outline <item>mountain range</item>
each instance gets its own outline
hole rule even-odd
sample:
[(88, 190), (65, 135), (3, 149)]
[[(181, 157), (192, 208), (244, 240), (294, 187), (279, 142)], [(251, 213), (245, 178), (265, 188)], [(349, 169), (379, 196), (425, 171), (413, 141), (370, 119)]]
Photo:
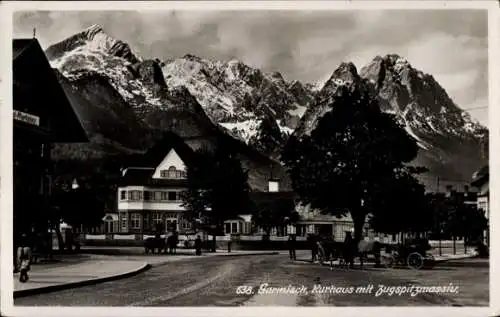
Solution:
[(335, 103), (335, 96), (342, 91), (339, 87), (346, 86), (350, 89), (366, 90), (378, 98), (382, 111), (393, 113), (421, 148), (414, 164), (428, 167), (429, 172), (421, 177), (430, 190), (435, 189), (437, 177), (441, 177), (441, 184), (470, 179), (473, 173), (487, 161), (481, 154), (482, 143), (487, 142), (488, 131), (457, 106), (432, 76), (413, 68), (409, 62), (397, 55), (377, 56), (367, 65), (358, 70), (353, 63), (342, 63), (323, 86), (287, 80), (278, 72), (267, 73), (236, 60), (226, 61), (209, 60), (188, 54), (182, 57), (166, 59), (154, 58), (144, 59), (127, 44), (106, 34), (101, 26), (94, 25), (47, 48), (45, 52), (65, 91), (74, 106), (91, 140), (89, 144), (59, 145), (53, 150), (56, 159), (99, 159), (115, 154), (141, 154), (153, 145), (163, 131), (170, 130), (176, 132), (194, 149), (204, 146), (211, 147), (220, 142), (228, 142), (238, 151), (243, 166), (249, 170), (250, 186), (256, 190), (264, 190), (269, 176), (282, 178), (285, 190), (291, 188), (279, 158), (279, 151), (292, 133), (298, 136), (310, 133), (318, 121)]

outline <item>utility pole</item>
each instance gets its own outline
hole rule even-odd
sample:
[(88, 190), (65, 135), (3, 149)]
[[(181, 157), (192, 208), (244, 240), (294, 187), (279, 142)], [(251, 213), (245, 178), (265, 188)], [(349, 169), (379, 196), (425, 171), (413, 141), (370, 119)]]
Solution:
[(36, 37), (36, 28), (33, 28), (33, 39), (37, 38)]

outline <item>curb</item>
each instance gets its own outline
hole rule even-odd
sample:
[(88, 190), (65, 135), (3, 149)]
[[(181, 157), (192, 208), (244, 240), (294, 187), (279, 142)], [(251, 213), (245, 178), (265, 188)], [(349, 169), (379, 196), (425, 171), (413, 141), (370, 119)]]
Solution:
[(133, 276), (148, 270), (152, 267), (149, 263), (146, 263), (139, 268), (128, 272), (120, 274), (109, 276), (74, 282), (53, 285), (45, 287), (14, 291), (13, 296), (14, 298), (18, 298), (35, 295), (53, 292), (67, 289), (80, 287), (92, 285), (125, 278)]
[(435, 260), (435, 263), (440, 263), (455, 260), (459, 260), (473, 258), (478, 258), (478, 255), (472, 255), (468, 256), (465, 256), (452, 258), (448, 258)]
[(227, 256), (225, 257), (232, 256), (249, 256), (268, 255), (278, 255), (281, 253), (277, 251), (271, 251), (269, 252), (251, 253), (239, 253), (239, 254), (235, 252), (234, 254), (233, 252), (227, 253), (222, 253), (225, 255), (217, 255), (217, 253), (216, 252), (214, 256)]

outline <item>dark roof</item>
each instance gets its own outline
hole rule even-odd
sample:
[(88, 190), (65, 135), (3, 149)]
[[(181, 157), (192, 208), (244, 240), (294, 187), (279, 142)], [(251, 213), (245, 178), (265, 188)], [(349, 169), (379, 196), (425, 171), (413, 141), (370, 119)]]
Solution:
[(250, 197), (256, 204), (270, 202), (281, 199), (287, 199), (294, 200), (298, 197), (296, 193), (292, 191), (283, 191), (279, 192), (252, 192), (250, 193)]
[(79, 142), (88, 142), (88, 138), (76, 113), (68, 99), (56, 76), (55, 71), (51, 67), (39, 43), (36, 39), (13, 39), (13, 73), (14, 85), (13, 89), (14, 105), (14, 110), (27, 111), (41, 117), (41, 121), (45, 118), (50, 118), (50, 123), (51, 141), (64, 143)]
[(163, 133), (162, 138), (146, 152), (146, 153), (134, 156), (131, 161), (132, 167), (139, 167), (156, 168), (170, 151), (170, 150), (174, 149), (186, 166), (189, 166), (193, 161), (196, 153), (186, 144), (180, 136), (170, 131)]

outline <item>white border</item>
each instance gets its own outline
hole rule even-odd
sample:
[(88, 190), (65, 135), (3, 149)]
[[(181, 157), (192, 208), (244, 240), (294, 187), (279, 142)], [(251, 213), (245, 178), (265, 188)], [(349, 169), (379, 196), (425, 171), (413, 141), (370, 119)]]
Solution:
[[(11, 316), (25, 316), (29, 315), (42, 316), (108, 316), (112, 315), (123, 316), (205, 316), (209, 315), (244, 316), (274, 316), (285, 313), (289, 316), (318, 315), (361, 316), (422, 316), (491, 316), (499, 314), (500, 301), (498, 287), (494, 285), (497, 254), (495, 247), (500, 235), (495, 229), (500, 219), (495, 212), (490, 212), (491, 244), (490, 279), (490, 308), (468, 308), (446, 307), (438, 308), (416, 307), (402, 307), (398, 308), (376, 307), (342, 308), (338, 307), (318, 308), (295, 307), (291, 308), (267, 307), (245, 308), (173, 307), (169, 308), (115, 307), (89, 307), (81, 308), (59, 307), (13, 307), (12, 291), (13, 287), (12, 264), (12, 94), (12, 77), (5, 74), (11, 74), (12, 60), (12, 12), (19, 10), (50, 10), (54, 11), (105, 10), (135, 10), (139, 11), (176, 9), (181, 10), (335, 10), (426, 9), (489, 9), (489, 113), (490, 149), (498, 148), (500, 111), (498, 107), (500, 100), (498, 70), (497, 60), (500, 56), (499, 37), (499, 10), (497, 1), (354, 1), (256, 1), (242, 2), (238, 1), (146, 2), (131, 1), (127, 2), (94, 2), (0, 2), (0, 38), (2, 46), (0, 50), (0, 120), (0, 152), (2, 156), (0, 170), (1, 250), (6, 256), (1, 256), (1, 314)], [(490, 150), (490, 185), (496, 187), (497, 181), (496, 165), (497, 157), (496, 151)], [(496, 210), (500, 202), (494, 191), (490, 192), (490, 210)]]

